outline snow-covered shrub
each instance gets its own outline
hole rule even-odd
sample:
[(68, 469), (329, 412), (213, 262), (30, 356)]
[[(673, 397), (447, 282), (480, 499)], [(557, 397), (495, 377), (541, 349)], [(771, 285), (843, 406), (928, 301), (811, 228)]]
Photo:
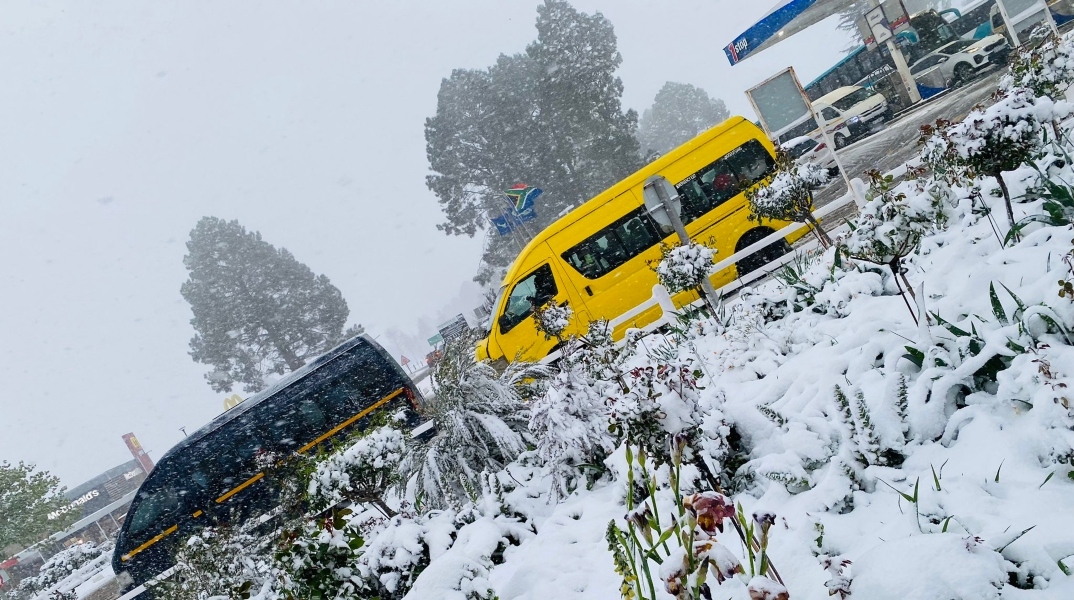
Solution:
[(472, 348), (466, 343), (448, 344), (433, 376), (434, 396), (426, 403), (426, 413), (436, 425), (437, 434), (426, 443), (412, 445), (402, 463), (403, 483), (413, 480), (415, 497), (420, 507), (429, 508), (457, 507), (475, 499), (480, 493), (481, 472), (500, 470), (526, 449), (529, 415), (520, 392), (524, 386), (548, 377), (548, 368), (516, 360), (501, 374), (486, 362), (476, 362)]
[(305, 600), (319, 598), (338, 600), (365, 600), (372, 597), (355, 564), (360, 554), (364, 541), (349, 509), (334, 509), (324, 516), (304, 521), (291, 531), (285, 532), (275, 561), (279, 570), (274, 597), (286, 600)]
[(406, 442), (402, 433), (392, 427), (381, 427), (361, 437), (348, 447), (329, 456), (318, 464), (310, 480), (308, 492), (313, 510), (322, 510), (345, 501), (374, 504), (385, 516), (392, 517), (397, 513), (385, 502), (384, 495), (389, 488), (400, 482), (399, 465), (406, 451)]
[(544, 305), (535, 309), (532, 316), (538, 332), (544, 335), (546, 339), (554, 338), (560, 341), (564, 341), (563, 334), (570, 323), (573, 311), (568, 303), (557, 304), (552, 300)]
[(207, 600), (211, 598), (225, 598), (232, 600), (249, 598), (271, 575), (271, 567), (260, 554), (264, 544), (244, 528), (222, 527), (207, 527), (187, 539), (177, 550), (174, 557), (176, 569), (174, 574), (151, 587), (155, 596), (172, 600)]
[(1036, 97), (1031, 90), (1023, 88), (1008, 89), (992, 106), (975, 108), (959, 123), (938, 122), (935, 128), (926, 129), (921, 157), (924, 165), (936, 171), (970, 179), (982, 176), (994, 177), (1003, 195), (1010, 226), (1015, 224), (1010, 193), (1002, 174), (1029, 162), (1040, 153), (1043, 145), (1041, 123), (1049, 122), (1071, 115), (1072, 105), (1065, 101), (1056, 102), (1047, 97)]
[(621, 439), (645, 452), (660, 464), (669, 462), (670, 438), (677, 434), (695, 435), (701, 420), (698, 404), (700, 397), (698, 380), (703, 373), (693, 369), (690, 361), (668, 356), (657, 363), (636, 367), (627, 374), (629, 392), (609, 398), (608, 402), (610, 410), (610, 430)]
[(614, 438), (608, 431), (609, 419), (601, 384), (583, 371), (564, 362), (560, 371), (550, 383), (546, 394), (532, 404), (529, 428), (536, 440), (536, 453), (552, 474), (552, 498), (564, 497), (574, 489), (581, 470), (587, 465), (601, 465), (604, 459), (615, 447)]
[(694, 241), (684, 245), (680, 244), (671, 245), (661, 244), (661, 258), (653, 267), (661, 284), (672, 294), (698, 288), (706, 278), (713, 273), (715, 265), (713, 260), (716, 250)]
[(35, 576), (28, 577), (19, 582), (18, 589), (19, 593), (29, 597), (44, 593), (52, 593), (60, 590), (55, 589), (58, 585), (85, 565), (93, 561), (102, 555), (111, 551), (113, 547), (111, 543), (107, 543), (99, 545), (92, 542), (83, 542), (65, 548), (51, 557), (43, 563)]
[(798, 165), (785, 153), (781, 151), (777, 157), (777, 173), (771, 180), (761, 183), (745, 192), (751, 213), (749, 219), (761, 221), (764, 219), (800, 222), (809, 224), (825, 249), (831, 245), (831, 240), (812, 213), (813, 205), (812, 191), (827, 182), (830, 178), (827, 169), (814, 163)]
[(1074, 44), (1069, 40), (1051, 35), (1046, 41), (1036, 46), (1026, 46), (1017, 50), (1011, 58), (1008, 73), (1003, 76), (1000, 82), (1000, 90), (1011, 90), (1019, 88), (1029, 89), (1038, 97), (1045, 96), (1055, 99), (1061, 99), (1066, 90), (1074, 80)]
[(427, 567), (434, 556), (439, 556), (453, 544), (459, 528), (474, 521), (476, 516), (469, 512), (459, 514), (449, 511), (435, 511), (426, 515), (409, 517), (401, 515), (389, 519), (383, 527), (369, 536), (356, 563), (356, 569), (369, 591), (369, 596), (384, 600), (395, 600), (403, 598), (410, 590), (420, 573)]
[(884, 176), (874, 170), (870, 175), (871, 181), (870, 197), (861, 211), (859, 217), (852, 225), (852, 230), (842, 243), (842, 249), (849, 258), (889, 266), (897, 285), (900, 278), (907, 284), (907, 289), (914, 294), (903, 273), (901, 261), (919, 247), (922, 237), (933, 231), (942, 224), (943, 214), (933, 197), (923, 193), (909, 195), (904, 191), (898, 191), (890, 175)]

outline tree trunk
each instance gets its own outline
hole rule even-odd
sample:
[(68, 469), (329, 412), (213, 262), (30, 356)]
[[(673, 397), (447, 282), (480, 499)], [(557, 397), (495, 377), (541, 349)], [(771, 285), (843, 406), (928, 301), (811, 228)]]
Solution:
[(280, 355), (288, 365), (291, 372), (293, 372), (305, 365), (305, 362), (295, 354), (291, 347), (283, 342), (274, 331), (266, 327), (266, 331)]
[[(1003, 196), (1011, 230), (1013, 231), (1016, 225), (1013, 214), (1013, 209), (1009, 191), (1000, 171), (996, 171), (993, 175), (997, 181), (1000, 187)], [(1015, 241), (1019, 241), (1019, 237), (1015, 231), (1014, 236)]]

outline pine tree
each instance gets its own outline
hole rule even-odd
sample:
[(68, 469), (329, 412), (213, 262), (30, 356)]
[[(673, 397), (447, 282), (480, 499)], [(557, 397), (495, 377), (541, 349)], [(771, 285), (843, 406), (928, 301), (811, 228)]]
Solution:
[(446, 220), (437, 227), (447, 234), (473, 236), (490, 225), (488, 220), (510, 209), (502, 192), (520, 181), (545, 190), (536, 207), (537, 219), (509, 236), (492, 238), (484, 249), (484, 264), (476, 279), (484, 284), (495, 280), (519, 252), (528, 232), (538, 231), (572, 207), (577, 206), (642, 166), (636, 137), (637, 115), (621, 108), (622, 82), (614, 74), (621, 61), (612, 24), (601, 15), (582, 14), (562, 0), (548, 0), (538, 8), (538, 39), (522, 54), (500, 57), (491, 68), (475, 70), (457, 69), (441, 84), (436, 115), (426, 120), (425, 133), (431, 172), (426, 184), (436, 195)]
[(58, 478), (44, 471), (35, 471), (35, 466), (21, 462), (15, 465), (3, 460), (0, 464), (0, 550), (12, 544), (26, 546), (38, 542), (48, 534), (62, 530), (74, 520), (74, 513), (66, 513), (50, 519), (48, 514), (56, 512), (68, 504)]
[(643, 152), (648, 156), (654, 154), (662, 154), (680, 145), (705, 130), (727, 119), (730, 114), (722, 100), (710, 98), (706, 91), (689, 84), (668, 82), (657, 93), (651, 108), (645, 110), (639, 122), (638, 137)]
[(361, 332), (360, 325), (344, 331), (349, 309), (339, 290), (323, 275), (316, 275), (284, 248), (278, 249), (263, 240), (259, 232), (249, 232), (235, 220), (229, 222), (213, 217), (203, 217), (193, 229), (184, 262), (191, 275), (181, 288), (182, 296), (190, 303), (194, 316), (191, 322), (196, 332), (190, 343), (192, 359), (214, 367), (205, 377), (214, 390), (228, 392), (235, 383), (244, 383), (246, 392), (258, 392), (266, 386), (265, 376), (293, 371), (346, 338)]

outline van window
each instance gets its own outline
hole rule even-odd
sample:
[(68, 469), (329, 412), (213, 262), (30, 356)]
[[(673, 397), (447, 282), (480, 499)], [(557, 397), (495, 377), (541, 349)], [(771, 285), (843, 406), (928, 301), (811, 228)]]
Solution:
[(855, 105), (869, 99), (874, 93), (864, 88), (860, 88), (833, 102), (832, 103), (834, 107), (842, 111), (845, 111), (851, 108)]
[(150, 525), (158, 522), (175, 512), (179, 505), (179, 500), (175, 489), (166, 484), (146, 494), (138, 505), (132, 518), (129, 530), (131, 534), (138, 534), (146, 530)]
[(840, 118), (840, 114), (834, 109), (830, 107), (825, 107), (821, 112), (822, 116), (826, 122), (830, 122), (836, 120)]
[(517, 283), (508, 296), (503, 314), (500, 321), (501, 332), (506, 333), (512, 329), (533, 313), (534, 305), (540, 301), (553, 298), (559, 293), (549, 264), (545, 264)]
[(992, 25), (994, 29), (999, 29), (1005, 26), (1003, 19), (1002, 14), (997, 12), (992, 15)]
[(690, 223), (769, 175), (775, 167), (774, 159), (758, 140), (749, 140), (676, 185), (682, 204), (682, 212), (681, 217), (684, 224)]
[(562, 254), (563, 259), (587, 279), (596, 279), (610, 272), (658, 243), (663, 237), (657, 225), (647, 213), (644, 207), (639, 207)]

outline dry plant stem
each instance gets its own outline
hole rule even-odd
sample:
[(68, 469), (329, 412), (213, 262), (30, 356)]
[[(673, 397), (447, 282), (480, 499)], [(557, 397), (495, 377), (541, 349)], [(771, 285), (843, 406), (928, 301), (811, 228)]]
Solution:
[(811, 227), (818, 240), (823, 248), (827, 249), (831, 247), (832, 241), (817, 219), (813, 215), (812, 213), (807, 211), (805, 214), (806, 221)]
[(918, 319), (913, 310), (899, 280), (900, 278), (900, 269), (898, 265), (899, 260), (895, 259), (888, 265), (892, 272), (896, 285), (899, 290), (899, 293), (902, 298), (916, 325), (918, 324)]

